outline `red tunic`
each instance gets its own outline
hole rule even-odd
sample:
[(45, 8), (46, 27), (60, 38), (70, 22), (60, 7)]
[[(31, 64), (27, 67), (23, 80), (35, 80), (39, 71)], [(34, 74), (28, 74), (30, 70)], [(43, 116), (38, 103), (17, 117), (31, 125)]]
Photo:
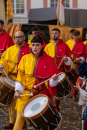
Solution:
[[(75, 45), (72, 51), (74, 55), (73, 60), (75, 60), (77, 58), (82, 57), (86, 58), (85, 50), (85, 46), (83, 42), (82, 43), (82, 39), (79, 39), (75, 44)], [(80, 64), (80, 63), (77, 64), (79, 68)]]
[(14, 43), (10, 35), (9, 35), (4, 29), (2, 34), (0, 34), (0, 50), (2, 54), (8, 47), (9, 47), (13, 45), (14, 45)]
[(87, 44), (86, 42), (85, 48), (86, 58), (87, 56)]
[(18, 66), (18, 65), (21, 59), (24, 55), (32, 53), (31, 52), (31, 50), (29, 46), (25, 41), (24, 44), (20, 49), (19, 52), (18, 61), (17, 68)]
[[(55, 53), (57, 54), (55, 54), (57, 65), (59, 66), (60, 63), (62, 58), (66, 55), (66, 57), (70, 57), (71, 59), (71, 56), (72, 52), (68, 46), (69, 45), (67, 45), (60, 39), (57, 45), (56, 44), (56, 49)], [(65, 65), (64, 61), (61, 66), (64, 67), (65, 67), (65, 68), (68, 72), (70, 69), (70, 67), (66, 65)], [(60, 72), (63, 72), (63, 69), (61, 69)]]
[[(39, 82), (39, 83), (44, 81), (49, 78), (55, 74), (58, 74), (59, 72), (59, 71), (55, 63), (54, 64), (54, 60), (44, 52), (43, 56), (38, 59), (35, 67), (34, 73), (34, 77), (38, 78)], [(50, 84), (49, 86), (48, 84), (48, 90), (46, 87), (42, 92), (42, 93), (48, 96), (49, 96), (50, 99), (50, 94), (51, 92), (51, 94), (53, 97), (56, 93), (56, 87), (51, 88)], [(49, 94), (49, 90), (50, 92)]]
[(31, 53), (31, 50), (29, 46), (25, 41), (24, 44), (20, 49), (19, 54), (18, 62), (20, 62), (21, 58), (25, 55)]

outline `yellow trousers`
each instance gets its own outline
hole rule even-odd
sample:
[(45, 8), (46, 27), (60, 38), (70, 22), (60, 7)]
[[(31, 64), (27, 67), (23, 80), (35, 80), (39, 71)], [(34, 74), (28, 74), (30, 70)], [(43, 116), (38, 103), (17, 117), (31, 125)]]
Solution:
[[(13, 99), (13, 100), (10, 107), (9, 108), (9, 115), (10, 115), (12, 116), (9, 117), (10, 119), (10, 123), (14, 124), (14, 120), (15, 112), (15, 99)], [(11, 115), (11, 111), (12, 111), (12, 115)]]
[(17, 110), (17, 115), (15, 124), (13, 130), (22, 130), (25, 122), (25, 120), (22, 115), (20, 111), (19, 113)]

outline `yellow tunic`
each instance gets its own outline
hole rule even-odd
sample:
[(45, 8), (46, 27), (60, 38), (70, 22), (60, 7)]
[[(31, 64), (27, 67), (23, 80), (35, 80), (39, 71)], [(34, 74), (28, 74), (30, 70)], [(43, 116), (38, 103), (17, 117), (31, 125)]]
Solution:
[[(8, 73), (12, 71), (12, 73), (17, 73), (17, 62), (18, 62), (19, 48), (16, 44), (8, 48), (7, 50), (3, 53), (3, 55), (1, 56), (1, 59), (0, 59), (0, 64), (2, 64), (3, 65), (4, 69), (8, 76)], [(10, 76), (12, 79), (16, 79), (16, 76), (13, 75), (10, 75)], [(12, 71), (13, 68), (15, 69)], [(16, 65), (16, 66), (15, 65)], [(15, 67), (14, 66), (15, 66)]]
[(28, 43), (30, 48), (31, 48), (31, 41), (33, 38), (32, 36)]
[[(18, 69), (17, 81), (21, 83), (24, 87), (24, 90), (23, 95), (31, 93), (29, 92), (31, 91), (26, 90), (26, 88), (30, 90), (33, 88), (33, 84), (34, 85), (36, 80), (35, 77), (33, 77), (34, 68), (36, 63), (36, 58), (31, 54), (33, 53), (29, 54), (28, 54), (24, 56), (23, 56), (19, 64)], [(21, 112), (22, 109), (25, 103), (29, 100), (30, 96), (24, 96), (22, 97), (20, 98), (22, 99), (17, 99), (16, 107), (17, 111)]]
[(48, 55), (52, 57), (53, 58), (55, 58), (55, 44), (52, 42), (51, 42), (46, 45), (44, 50), (47, 54)]
[[(75, 42), (74, 41), (74, 40), (69, 39), (66, 43), (70, 49), (72, 51), (74, 47)], [(71, 56), (73, 60), (73, 53)]]
[(87, 40), (83, 42), (85, 46), (87, 44)]
[(74, 40), (69, 39), (66, 43), (69, 47), (72, 52), (75, 42), (74, 41)]

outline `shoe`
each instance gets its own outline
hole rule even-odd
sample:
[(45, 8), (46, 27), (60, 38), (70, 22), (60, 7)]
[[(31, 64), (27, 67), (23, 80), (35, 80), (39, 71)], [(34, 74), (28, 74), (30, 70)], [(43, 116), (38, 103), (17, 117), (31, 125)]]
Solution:
[(73, 97), (73, 101), (76, 101), (77, 99), (74, 95)]
[(14, 125), (15, 124), (9, 123), (8, 125), (3, 127), (5, 129), (13, 129)]

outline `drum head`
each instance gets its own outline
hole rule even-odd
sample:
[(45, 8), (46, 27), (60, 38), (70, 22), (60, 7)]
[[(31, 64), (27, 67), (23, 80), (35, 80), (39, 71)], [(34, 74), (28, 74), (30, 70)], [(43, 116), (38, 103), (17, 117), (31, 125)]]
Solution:
[(48, 98), (43, 96), (39, 97), (38, 97), (33, 100), (30, 102), (29, 101), (29, 105), (28, 103), (24, 110), (24, 114), (22, 114), (26, 117), (32, 117), (40, 113), (46, 106), (48, 102)]
[(6, 83), (15, 88), (15, 82), (12, 80), (10, 79), (9, 81), (7, 77), (2, 76), (2, 78)]
[(60, 73), (60, 75), (58, 77), (58, 84), (65, 79), (65, 75), (66, 76), (64, 72)]

